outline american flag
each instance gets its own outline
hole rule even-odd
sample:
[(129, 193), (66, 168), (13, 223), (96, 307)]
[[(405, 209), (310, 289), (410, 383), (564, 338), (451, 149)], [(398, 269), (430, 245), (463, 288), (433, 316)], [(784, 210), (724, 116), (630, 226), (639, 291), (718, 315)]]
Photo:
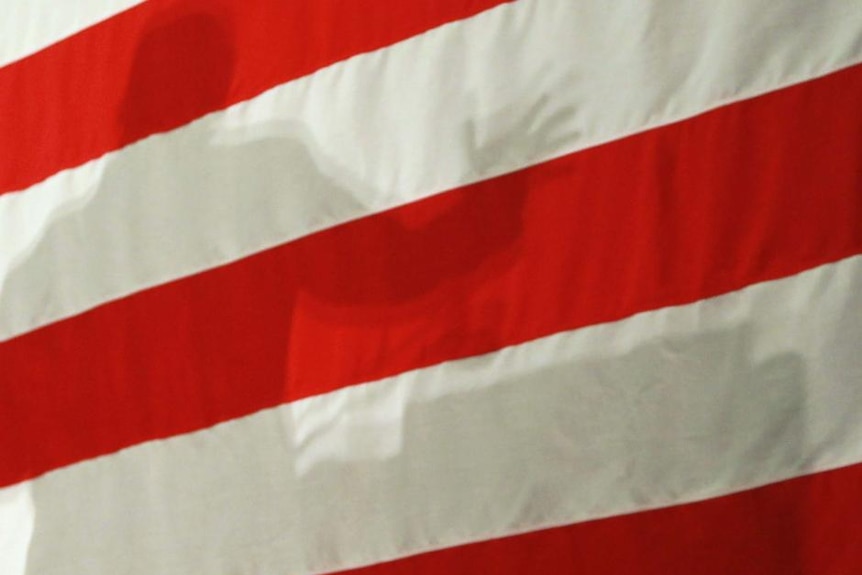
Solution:
[(0, 1), (0, 575), (550, 574), (851, 575), (862, 572), (862, 9), (860, 0), (75, 0)]

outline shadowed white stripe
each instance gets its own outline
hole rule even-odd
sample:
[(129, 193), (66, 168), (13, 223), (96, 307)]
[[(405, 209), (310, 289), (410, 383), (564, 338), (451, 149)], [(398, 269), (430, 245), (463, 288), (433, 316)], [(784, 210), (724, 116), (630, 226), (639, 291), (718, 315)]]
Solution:
[(216, 266), (326, 227), (661, 124), (691, 116), (715, 106), (809, 79), (862, 59), (862, 12), (845, 0), (727, 0), (720, 2), (607, 3), (603, 0), (521, 0), (382, 50), (350, 59), (166, 135), (157, 136), (79, 168), (62, 173), (26, 191), (0, 197), (0, 341), (142, 289)]
[(141, 0), (0, 0), (0, 67), (27, 56), (142, 2)]
[(705, 499), (862, 460), (862, 358), (858, 351), (862, 328), (862, 308), (862, 258), (855, 258), (695, 304), (640, 314), (619, 322), (563, 333), (480, 357), (451, 362), (261, 412), (196, 433), (136, 446), (122, 452), (61, 469), (29, 483), (35, 528), (27, 562), (29, 575), (186, 575), (190, 573), (316, 573), (383, 561), (427, 550), (563, 524)]

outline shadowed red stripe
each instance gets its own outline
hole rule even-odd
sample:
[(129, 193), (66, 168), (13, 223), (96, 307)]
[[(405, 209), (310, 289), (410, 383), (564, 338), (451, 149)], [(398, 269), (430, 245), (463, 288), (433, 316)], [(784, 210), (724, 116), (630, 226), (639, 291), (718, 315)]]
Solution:
[(859, 571), (862, 557), (862, 464), (834, 471), (818, 474), (712, 500), (602, 520), (453, 548), (359, 569), (342, 572), (346, 575), (446, 574), (450, 575), (484, 573), (499, 575), (531, 573), (581, 573), (611, 575), (661, 575), (691, 573), (702, 575), (850, 575)]
[(316, 0), (312, 2), (287, 2), (276, 0), (149, 0), (55, 45), (0, 70), (0, 193), (26, 188), (60, 170), (74, 167), (146, 136), (176, 128), (210, 112), (253, 97), (270, 88), (357, 54), (381, 48), (449, 22), (465, 18), (510, 0), (460, 0), (454, 3), (431, 0)]
[(137, 294), (0, 345), (5, 385), (0, 388), (0, 484), (13, 483), (61, 466), (147, 440), (195, 430), (281, 403), (451, 359), (478, 354), (567, 329), (623, 318), (636, 312), (695, 301), (862, 252), (862, 174), (859, 169), (862, 144), (862, 66), (668, 126), (335, 228), (217, 269)]

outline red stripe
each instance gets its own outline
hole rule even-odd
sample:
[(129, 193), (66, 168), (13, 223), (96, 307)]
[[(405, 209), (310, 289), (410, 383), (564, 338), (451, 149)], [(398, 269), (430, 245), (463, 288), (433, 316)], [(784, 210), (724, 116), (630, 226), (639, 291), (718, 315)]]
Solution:
[(862, 571), (862, 464), (831, 472), (814, 475), (708, 501), (597, 521), (454, 548), (360, 569), (346, 571), (344, 575), (422, 575), (491, 573), (498, 575), (534, 573), (538, 574), (665, 575), (694, 573), (702, 575), (855, 575)]
[(5, 384), (0, 389), (0, 484), (9, 484), (61, 466), (147, 440), (195, 430), (277, 404), (450, 359), (478, 354), (560, 331), (622, 318), (640, 311), (689, 302), (794, 273), (862, 251), (862, 66), (694, 118), (320, 233), (232, 264), (140, 293), (0, 345)]
[(442, 2), (438, 0), (320, 0), (289, 3), (283, 0), (150, 0), (38, 53), (0, 69), (0, 193), (25, 188), (62, 169), (73, 167), (152, 134), (173, 129), (205, 114), (248, 99), (268, 89), (354, 55), (384, 47), (449, 22), (469, 17), (510, 0), (465, 0)]

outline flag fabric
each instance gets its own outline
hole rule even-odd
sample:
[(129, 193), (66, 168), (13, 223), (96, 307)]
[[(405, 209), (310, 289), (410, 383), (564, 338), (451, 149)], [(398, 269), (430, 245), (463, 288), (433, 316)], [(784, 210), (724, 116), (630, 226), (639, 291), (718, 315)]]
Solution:
[(517, 573), (839, 575), (862, 573), (862, 4), (857, 0), (631, 0), (313, 0), (5, 0), (0, 21), (0, 575), (448, 574)]

